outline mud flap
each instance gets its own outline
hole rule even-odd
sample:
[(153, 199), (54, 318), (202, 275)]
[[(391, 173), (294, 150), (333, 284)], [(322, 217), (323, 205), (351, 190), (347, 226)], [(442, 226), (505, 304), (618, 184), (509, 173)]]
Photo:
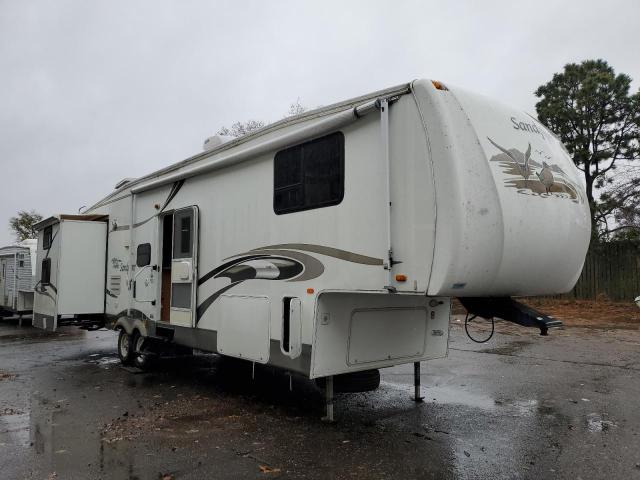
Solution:
[(458, 299), (470, 314), (489, 319), (495, 317), (518, 324), (522, 326), (540, 328), (540, 335), (547, 335), (549, 328), (562, 327), (562, 322), (549, 315), (544, 314), (509, 297), (492, 298), (482, 297), (462, 297)]

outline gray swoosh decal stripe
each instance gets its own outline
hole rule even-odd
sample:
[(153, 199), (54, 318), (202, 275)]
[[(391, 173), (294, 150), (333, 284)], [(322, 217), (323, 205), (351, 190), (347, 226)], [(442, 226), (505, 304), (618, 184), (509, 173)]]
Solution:
[(299, 243), (301, 244), (282, 244), (266, 246), (253, 249), (252, 252), (256, 252), (273, 249), (289, 249), (305, 251), (324, 255), (340, 259), (349, 262), (367, 265), (383, 265), (383, 260), (378, 258), (371, 257), (343, 250), (335, 248), (320, 245)]
[(242, 282), (242, 280), (230, 284), (218, 290), (211, 295), (206, 299), (197, 307), (196, 314), (196, 326), (203, 314), (216, 299), (225, 292), (236, 285)]
[(313, 257), (300, 252), (297, 252), (289, 250), (271, 250), (263, 249), (259, 252), (271, 255), (287, 257), (297, 260), (304, 265), (304, 270), (302, 274), (294, 278), (285, 280), (289, 282), (296, 282), (309, 280), (317, 278), (324, 273), (324, 266), (320, 261)]

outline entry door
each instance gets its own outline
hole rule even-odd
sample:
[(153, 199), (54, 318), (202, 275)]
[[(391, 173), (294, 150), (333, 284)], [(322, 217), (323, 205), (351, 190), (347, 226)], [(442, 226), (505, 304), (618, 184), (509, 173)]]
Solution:
[(198, 224), (198, 208), (194, 206), (174, 211), (173, 223), (173, 238), (171, 282), (170, 323), (177, 325), (190, 327), (194, 326), (194, 316), (196, 301), (197, 279)]

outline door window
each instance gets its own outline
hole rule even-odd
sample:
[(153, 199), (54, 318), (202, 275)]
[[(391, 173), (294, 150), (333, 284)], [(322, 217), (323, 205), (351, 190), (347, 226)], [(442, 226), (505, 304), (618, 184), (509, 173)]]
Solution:
[(193, 246), (192, 244), (193, 222), (193, 215), (192, 210), (187, 210), (185, 211), (179, 211), (174, 214), (174, 242), (173, 257), (174, 259), (187, 258), (191, 258)]
[(150, 243), (147, 243), (138, 245), (137, 250), (137, 256), (136, 263), (137, 267), (143, 267), (149, 265), (151, 262), (151, 247)]

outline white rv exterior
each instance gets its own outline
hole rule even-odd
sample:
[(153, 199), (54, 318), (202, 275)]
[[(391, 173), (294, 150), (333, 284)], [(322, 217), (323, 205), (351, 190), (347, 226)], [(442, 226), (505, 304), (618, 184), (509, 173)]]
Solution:
[[(292, 370), (316, 378), (442, 357), (447, 354), (450, 298), (556, 294), (570, 291), (580, 274), (590, 238), (589, 212), (581, 177), (558, 139), (533, 117), (486, 98), (428, 80), (419, 80), (284, 120), (233, 141), (208, 142), (208, 150), (148, 176), (119, 183), (118, 188), (86, 211), (88, 223), (104, 225), (102, 244), (93, 238), (90, 255), (106, 263), (106, 272), (90, 292), (106, 291), (102, 312), (111, 326), (139, 339), (159, 339)], [(54, 316), (65, 313), (98, 313), (99, 300), (91, 312), (61, 310), (61, 287), (56, 292), (46, 287), (50, 304), (36, 294), (36, 311), (43, 325), (55, 326)], [(65, 295), (86, 296), (89, 280), (98, 279), (99, 269), (82, 261), (69, 268), (83, 280), (71, 285)], [(65, 225), (60, 217), (42, 225)], [(75, 241), (60, 234), (55, 241)]]
[(16, 244), (0, 248), (0, 310), (16, 313), (26, 313), (31, 311), (33, 306), (33, 289), (35, 281), (36, 253), (36, 240), (28, 239)]

